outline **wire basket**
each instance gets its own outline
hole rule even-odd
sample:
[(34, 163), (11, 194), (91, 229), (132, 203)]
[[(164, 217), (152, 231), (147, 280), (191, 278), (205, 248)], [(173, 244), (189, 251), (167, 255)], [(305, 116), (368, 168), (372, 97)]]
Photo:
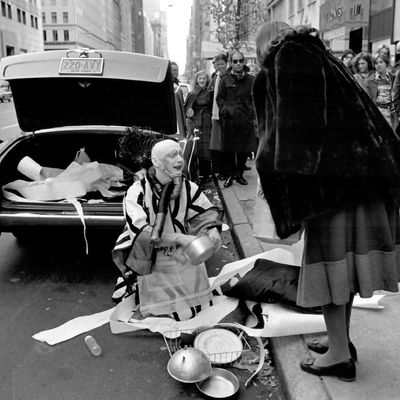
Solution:
[[(207, 356), (211, 364), (216, 365), (223, 365), (227, 366), (231, 365), (236, 361), (240, 359), (244, 352), (251, 350), (251, 347), (246, 337), (247, 335), (241, 328), (233, 326), (235, 324), (225, 324), (221, 323), (212, 327), (202, 328), (194, 330), (183, 330), (167, 331), (162, 334), (167, 348), (169, 352), (170, 358), (176, 352), (181, 349), (191, 347), (197, 347), (195, 344), (197, 338), (202, 337), (199, 335), (204, 334), (213, 329), (222, 329), (228, 331), (227, 339), (233, 339), (233, 343), (235, 348), (231, 351), (211, 352), (204, 348), (200, 348)], [(234, 334), (237, 338), (236, 340), (232, 334)]]

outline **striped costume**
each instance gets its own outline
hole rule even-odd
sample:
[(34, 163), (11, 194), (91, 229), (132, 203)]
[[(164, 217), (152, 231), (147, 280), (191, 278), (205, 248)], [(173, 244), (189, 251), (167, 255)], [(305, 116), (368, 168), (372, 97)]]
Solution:
[[(185, 319), (195, 315), (201, 306), (207, 305), (213, 300), (204, 263), (194, 266), (187, 262), (183, 264), (174, 257), (174, 252), (180, 251), (178, 246), (155, 248), (150, 244), (150, 237), (158, 208), (161, 192), (148, 175), (142, 179), (135, 182), (128, 190), (123, 204), (126, 224), (114, 247), (113, 254), (114, 261), (125, 277), (133, 271), (137, 281), (140, 311), (143, 316), (154, 315), (172, 315), (177, 319)], [(214, 207), (198, 186), (194, 183), (183, 178), (182, 190), (176, 199), (171, 199), (168, 205), (163, 232), (168, 233), (175, 232), (201, 236), (213, 227), (221, 228), (220, 212), (218, 208)]]

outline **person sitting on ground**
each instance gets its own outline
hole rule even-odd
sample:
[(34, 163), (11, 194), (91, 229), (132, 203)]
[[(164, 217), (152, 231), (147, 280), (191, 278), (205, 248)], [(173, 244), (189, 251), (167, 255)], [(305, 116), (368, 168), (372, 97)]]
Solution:
[(167, 315), (179, 320), (190, 318), (203, 308), (208, 307), (213, 300), (205, 264), (193, 265), (183, 256), (182, 249), (199, 236), (208, 235), (218, 248), (221, 244), (220, 231), (222, 226), (221, 221), (220, 210), (212, 204), (196, 184), (184, 178), (182, 174), (184, 162), (180, 145), (172, 139), (164, 139), (155, 143), (151, 151), (151, 159), (152, 165), (142, 179), (136, 181), (128, 190), (123, 202), (126, 224), (113, 249), (113, 260), (121, 272), (126, 286), (126, 291), (119, 299), (131, 294), (135, 296), (139, 311), (143, 317), (151, 315)]

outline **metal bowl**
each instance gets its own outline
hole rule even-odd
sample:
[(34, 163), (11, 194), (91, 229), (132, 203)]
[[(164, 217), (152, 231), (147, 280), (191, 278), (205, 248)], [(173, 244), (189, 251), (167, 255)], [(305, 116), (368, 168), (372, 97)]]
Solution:
[(181, 349), (174, 353), (170, 359), (167, 366), (168, 373), (175, 379), (181, 382), (188, 383), (195, 383), (204, 380), (210, 376), (212, 369), (209, 359), (204, 353), (197, 349), (193, 348), (188, 348), (186, 349)]
[(216, 250), (214, 243), (208, 235), (205, 235), (197, 238), (187, 245), (182, 250), (183, 254), (191, 264), (196, 265), (200, 264), (206, 261), (210, 258), (215, 254)]
[(219, 399), (224, 399), (231, 398), (238, 392), (240, 384), (238, 378), (231, 372), (225, 369), (219, 368), (213, 368), (211, 374), (208, 378), (203, 381), (196, 383), (197, 388), (204, 394), (210, 398)]

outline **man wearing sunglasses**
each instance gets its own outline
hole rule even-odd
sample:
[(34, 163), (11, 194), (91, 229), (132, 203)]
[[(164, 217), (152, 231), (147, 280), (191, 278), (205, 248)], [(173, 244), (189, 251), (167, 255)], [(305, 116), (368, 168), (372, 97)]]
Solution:
[(218, 88), (217, 100), (222, 128), (222, 150), (225, 154), (227, 162), (228, 176), (224, 184), (225, 187), (230, 187), (235, 179), (240, 185), (247, 185), (247, 181), (243, 176), (246, 160), (249, 153), (256, 151), (256, 117), (252, 93), (252, 89), (254, 78), (249, 72), (249, 68), (245, 64), (244, 56), (240, 51), (235, 49), (230, 56), (230, 62), (231, 66), (221, 78)]

